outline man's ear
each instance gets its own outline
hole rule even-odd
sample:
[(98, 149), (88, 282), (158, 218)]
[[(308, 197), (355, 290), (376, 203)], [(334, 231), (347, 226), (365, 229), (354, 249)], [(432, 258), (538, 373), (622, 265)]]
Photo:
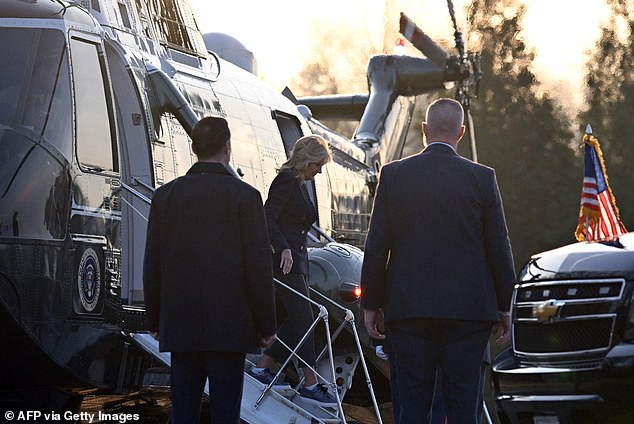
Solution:
[(457, 138), (457, 141), (460, 141), (464, 135), (466, 130), (466, 129), (465, 125), (462, 125)]
[(423, 146), (427, 146), (427, 139), (428, 127), (425, 121), (422, 124), (422, 131), (423, 137), (422, 144)]

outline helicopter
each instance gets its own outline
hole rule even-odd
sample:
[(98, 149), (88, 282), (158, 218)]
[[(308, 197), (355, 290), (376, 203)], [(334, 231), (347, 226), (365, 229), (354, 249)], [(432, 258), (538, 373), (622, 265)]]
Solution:
[[(133, 342), (132, 334), (144, 331), (142, 267), (147, 221), (153, 190), (185, 173), (196, 160), (189, 137), (193, 124), (206, 115), (226, 117), (232, 132), (232, 171), (266, 196), (271, 181), (299, 137), (313, 133), (322, 135), (332, 148), (334, 160), (308, 186), (319, 216), (313, 239), (320, 244), (311, 250), (311, 260), (322, 272), (311, 278), (311, 286), (324, 296), (350, 306), (358, 315), (358, 277), (374, 192), (382, 164), (400, 158), (417, 95), (446, 88), (448, 81), (468, 89), (479, 77), (477, 57), (463, 52), (453, 57), (427, 38), (414, 43), (427, 57), (380, 55), (371, 58), (368, 67), (369, 94), (297, 99), (290, 92), (278, 93), (250, 72), (213, 53), (221, 47), (207, 46), (186, 0), (42, 0), (38, 1), (4, 0), (0, 4), (0, 52), (8, 61), (0, 70), (0, 335), (0, 399), (9, 392), (50, 398), (50, 388), (96, 387), (122, 393), (141, 386), (145, 371), (157, 358)], [(332, 131), (317, 120), (330, 114), (352, 113), (361, 120), (352, 140)], [(409, 35), (423, 33), (416, 27)]]

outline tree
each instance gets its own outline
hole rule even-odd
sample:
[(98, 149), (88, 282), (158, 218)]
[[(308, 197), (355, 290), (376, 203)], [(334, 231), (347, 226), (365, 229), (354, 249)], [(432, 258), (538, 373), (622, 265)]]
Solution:
[[(367, 93), (367, 66), (370, 57), (379, 52), (374, 46), (374, 38), (367, 29), (361, 29), (350, 27), (350, 23), (326, 21), (314, 21), (312, 25), (313, 45), (309, 50), (310, 54), (306, 61), (306, 65), (298, 75), (291, 80), (290, 87), (297, 97), (305, 96)], [(343, 135), (351, 137), (357, 125), (357, 122), (333, 121), (323, 121), (327, 125)]]
[[(475, 123), (480, 163), (495, 167), (504, 203), (508, 226), (516, 262), (518, 268), (529, 259), (530, 255), (561, 245), (573, 242), (578, 213), (582, 174), (581, 161), (576, 159), (570, 144), (574, 136), (569, 128), (570, 119), (548, 94), (539, 94), (539, 81), (532, 69), (533, 54), (520, 38), (521, 22), (526, 7), (513, 0), (473, 0), (469, 10), (470, 32), (478, 34), (482, 54), (482, 79), (479, 98), (471, 103)], [(469, 156), (467, 143), (462, 143), (465, 156)]]

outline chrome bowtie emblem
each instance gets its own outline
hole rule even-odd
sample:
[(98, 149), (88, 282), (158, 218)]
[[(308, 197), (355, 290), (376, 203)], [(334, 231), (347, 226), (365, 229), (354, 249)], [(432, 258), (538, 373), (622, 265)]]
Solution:
[(540, 322), (547, 322), (552, 320), (560, 312), (561, 307), (566, 303), (562, 301), (558, 301), (554, 299), (550, 299), (532, 307), (532, 311), (531, 315), (535, 318)]

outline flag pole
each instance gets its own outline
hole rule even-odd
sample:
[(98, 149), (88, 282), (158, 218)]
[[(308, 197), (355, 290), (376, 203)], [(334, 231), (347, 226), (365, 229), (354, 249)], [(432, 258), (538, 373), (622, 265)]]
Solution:
[[(585, 220), (585, 241), (588, 241), (589, 239), (589, 219), (588, 215), (586, 215)], [(589, 136), (592, 135), (592, 128), (590, 124), (588, 123), (586, 127), (585, 133)]]

